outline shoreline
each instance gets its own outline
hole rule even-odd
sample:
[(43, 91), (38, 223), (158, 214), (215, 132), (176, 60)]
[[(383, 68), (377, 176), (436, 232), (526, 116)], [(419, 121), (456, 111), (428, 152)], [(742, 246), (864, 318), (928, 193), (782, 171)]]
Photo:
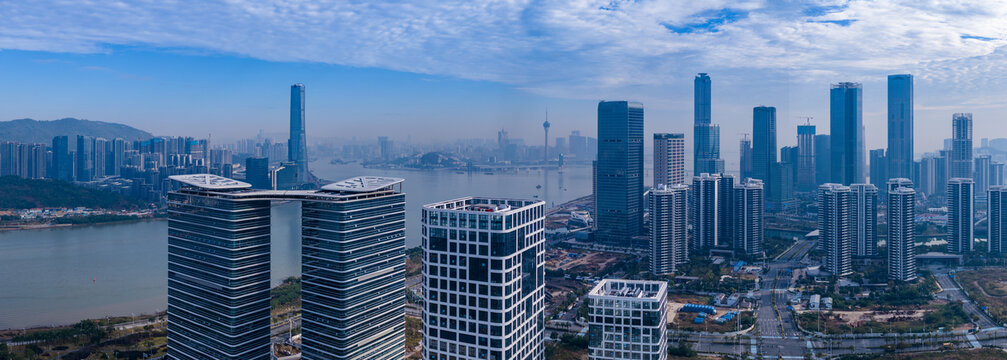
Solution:
[(56, 224), (58, 223), (42, 224), (20, 225), (17, 227), (0, 227), (0, 232), (28, 231), (35, 230), (46, 230), (96, 226), (125, 224), (149, 221), (162, 220), (166, 220), (168, 216), (154, 216), (150, 217), (139, 217), (132, 219), (127, 219), (103, 222), (75, 224)]

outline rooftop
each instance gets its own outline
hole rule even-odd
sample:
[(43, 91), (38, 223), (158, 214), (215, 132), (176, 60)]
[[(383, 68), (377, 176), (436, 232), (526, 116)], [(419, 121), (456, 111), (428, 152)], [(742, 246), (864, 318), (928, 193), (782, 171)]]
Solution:
[(242, 189), (251, 188), (251, 184), (235, 180), (220, 176), (208, 174), (190, 174), (186, 175), (179, 175), (169, 176), (169, 179), (180, 182), (184, 184), (204, 189), (213, 190)]
[(405, 179), (388, 177), (366, 176), (361, 176), (340, 181), (323, 186), (322, 190), (328, 191), (355, 192), (359, 193), (377, 191), (403, 182)]
[(651, 299), (656, 300), (660, 299), (662, 294), (667, 292), (667, 283), (662, 281), (625, 280), (619, 279), (604, 279), (588, 294), (592, 296), (601, 296), (627, 298)]

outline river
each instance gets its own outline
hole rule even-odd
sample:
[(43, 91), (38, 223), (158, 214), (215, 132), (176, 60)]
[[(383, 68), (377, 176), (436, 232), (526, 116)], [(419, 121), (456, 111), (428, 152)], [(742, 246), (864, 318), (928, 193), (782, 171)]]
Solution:
[[(156, 312), (166, 309), (167, 223), (163, 220), (88, 226), (0, 232), (0, 329), (69, 324), (83, 319)], [(451, 171), (426, 171), (366, 169), (357, 164), (334, 165), (325, 160), (311, 163), (313, 173), (324, 179), (338, 180), (361, 175), (393, 176), (406, 179), (402, 188), (407, 194), (407, 247), (420, 245), (419, 212), (423, 204), (471, 195), (531, 198), (537, 196), (550, 207), (591, 193), (591, 168), (586, 166), (565, 168), (563, 172), (537, 170), (489, 175), (481, 173), (458, 173)], [(299, 204), (292, 202), (274, 203), (272, 211), (272, 280), (274, 285), (300, 272), (300, 223)]]

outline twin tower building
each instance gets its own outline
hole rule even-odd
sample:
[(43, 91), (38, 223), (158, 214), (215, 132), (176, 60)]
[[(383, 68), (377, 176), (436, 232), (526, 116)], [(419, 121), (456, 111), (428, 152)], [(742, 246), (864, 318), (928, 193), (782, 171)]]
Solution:
[[(171, 176), (178, 189), (169, 194), (168, 345), (168, 359), (267, 359), (271, 358), (270, 253), (270, 201), (297, 201), (301, 203), (302, 261), (302, 359), (400, 359), (405, 357), (405, 242), (406, 204), (401, 179), (381, 177), (356, 177), (324, 186), (320, 190), (288, 191), (253, 190), (247, 183), (208, 174)], [(424, 206), (422, 211), (423, 271), (423, 359), (543, 359), (544, 243), (544, 201), (467, 197)]]

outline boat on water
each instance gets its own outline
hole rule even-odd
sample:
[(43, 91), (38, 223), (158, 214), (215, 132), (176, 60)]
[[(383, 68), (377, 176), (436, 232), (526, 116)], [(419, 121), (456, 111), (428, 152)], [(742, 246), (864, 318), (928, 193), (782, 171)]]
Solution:
[(593, 225), (593, 220), (590, 215), (588, 211), (572, 211), (567, 223), (567, 228), (569, 229), (589, 227)]

